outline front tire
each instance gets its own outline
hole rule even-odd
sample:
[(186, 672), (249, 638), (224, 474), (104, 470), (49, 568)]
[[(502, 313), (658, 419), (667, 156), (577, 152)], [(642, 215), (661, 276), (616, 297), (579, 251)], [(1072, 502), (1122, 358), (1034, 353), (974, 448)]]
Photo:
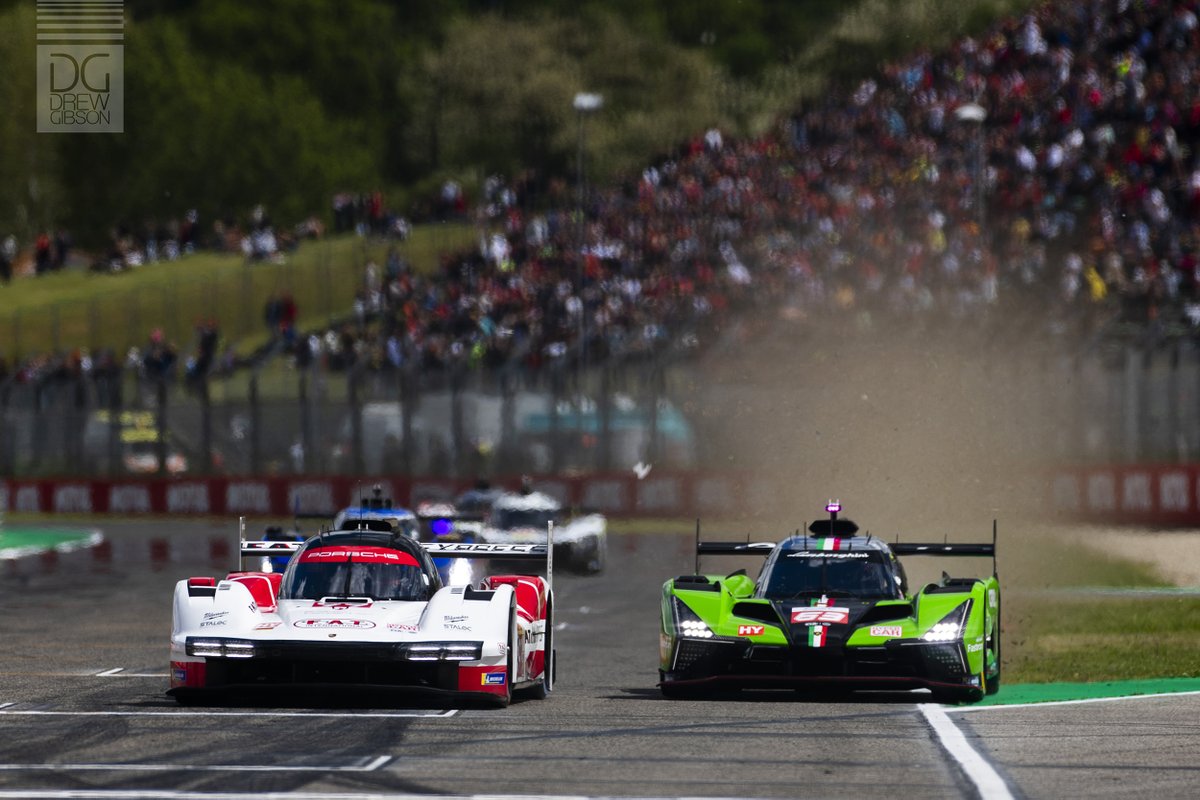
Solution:
[(995, 674), (990, 678), (985, 675), (986, 695), (994, 695), (1000, 690), (1002, 665), (1001, 664), (1001, 616), (998, 608), (993, 629), (992, 646), (994, 652)]
[(500, 707), (506, 707), (511, 704), (513, 697), (513, 683), (515, 676), (515, 646), (517, 639), (516, 630), (516, 608), (515, 595), (510, 605), (507, 644), (505, 693), (497, 698)]
[(553, 689), (555, 673), (555, 659), (553, 645), (553, 610), (552, 601), (548, 600), (545, 624), (543, 672), (541, 680), (536, 684), (522, 692), (522, 696), (530, 699), (541, 700), (545, 699)]

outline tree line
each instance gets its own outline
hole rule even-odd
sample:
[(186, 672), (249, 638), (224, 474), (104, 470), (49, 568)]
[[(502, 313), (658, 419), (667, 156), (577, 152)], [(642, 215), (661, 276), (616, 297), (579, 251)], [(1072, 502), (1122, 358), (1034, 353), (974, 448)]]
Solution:
[(33, 3), (10, 2), (0, 10), (0, 141), (0, 235), (12, 231), (26, 241), (38, 231), (65, 225), (83, 242), (102, 242), (116, 224), (135, 228), (197, 208), (206, 219), (240, 215), (263, 202), (277, 221), (293, 221), (313, 212), (326, 214), (332, 192), (382, 189), (402, 213), (449, 177), (471, 186), (494, 173), (574, 176), (581, 121), (571, 102), (577, 91), (600, 92), (605, 105), (586, 120), (588, 171), (594, 181), (624, 173), (714, 124), (733, 134), (760, 130), (801, 91), (807, 69), (798, 55), (857, 3), (840, 0), (688, 0), (231, 0), (126, 0), (124, 134), (36, 134), (36, 9)]

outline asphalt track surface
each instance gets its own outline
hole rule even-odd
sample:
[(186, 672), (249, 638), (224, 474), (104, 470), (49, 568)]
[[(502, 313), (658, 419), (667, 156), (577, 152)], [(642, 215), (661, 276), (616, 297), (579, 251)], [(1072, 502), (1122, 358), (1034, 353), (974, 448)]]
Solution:
[(507, 709), (451, 709), (435, 704), (371, 697), (331, 700), (308, 697), (198, 709), (178, 707), (165, 693), (171, 593), (176, 580), (190, 575), (223, 573), (232, 559), (234, 526), (207, 522), (102, 524), (107, 541), (98, 549), (0, 562), (0, 797), (230, 797), (241, 796), (374, 797), (401, 795), (700, 797), (1074, 797), (1194, 795), (1200, 778), (1200, 697), (1193, 695), (1073, 704), (935, 712), (993, 777), (953, 758), (918, 694), (862, 695), (849, 701), (773, 694), (701, 702), (665, 700), (656, 690), (658, 593), (664, 577), (692, 570), (690, 535), (613, 536), (608, 571), (602, 578), (556, 575), (558, 687), (548, 700), (518, 702)]

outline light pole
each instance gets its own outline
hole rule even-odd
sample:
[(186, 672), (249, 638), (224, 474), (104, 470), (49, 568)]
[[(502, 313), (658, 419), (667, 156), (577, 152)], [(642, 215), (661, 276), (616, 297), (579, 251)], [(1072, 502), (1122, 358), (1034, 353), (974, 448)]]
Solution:
[(987, 117), (986, 109), (977, 103), (971, 102), (960, 106), (954, 111), (956, 118), (960, 121), (973, 124), (975, 128), (975, 141), (974, 180), (976, 195), (976, 212), (980, 235), (982, 239), (986, 217), (984, 194), (984, 123)]
[(583, 295), (584, 283), (586, 275), (586, 259), (583, 252), (585, 241), (585, 225), (584, 212), (586, 200), (585, 162), (586, 142), (586, 133), (585, 118), (603, 107), (603, 96), (597, 93), (581, 92), (574, 95), (573, 106), (578, 115), (577, 193), (577, 270), (580, 305), (579, 336), (580, 350), (579, 359), (579, 388), (581, 392), (586, 369), (587, 353), (586, 337), (587, 333), (586, 312)]

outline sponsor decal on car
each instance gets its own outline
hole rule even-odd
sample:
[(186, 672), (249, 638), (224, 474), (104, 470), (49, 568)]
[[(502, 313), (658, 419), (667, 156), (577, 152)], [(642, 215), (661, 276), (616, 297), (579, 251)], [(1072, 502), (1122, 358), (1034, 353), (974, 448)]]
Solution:
[(898, 637), (902, 636), (902, 626), (871, 626), (869, 632), (871, 636), (880, 637)]
[(419, 625), (413, 624), (392, 623), (388, 623), (386, 628), (390, 631), (395, 632), (410, 633), (419, 632), (420, 628)]
[(452, 630), (463, 632), (470, 632), (473, 630), (471, 626), (467, 625), (458, 624), (452, 623), (448, 623), (443, 626), (447, 629)]
[(817, 606), (805, 608), (792, 608), (791, 613), (791, 624), (823, 625), (828, 624), (846, 624), (849, 620), (849, 609), (844, 607), (832, 607)]
[(827, 634), (827, 627), (822, 625), (814, 625), (808, 629), (808, 643), (810, 647), (818, 648), (826, 646)]
[(221, 618), (228, 616), (229, 612), (227, 611), (222, 611), (218, 612), (204, 612), (203, 619), (207, 621), (210, 620)]
[(739, 625), (738, 630), (738, 636), (758, 636), (763, 634), (765, 630), (765, 626), (761, 625)]
[(442, 620), (446, 623), (459, 623), (466, 622), (469, 618), (465, 615), (444, 615)]
[(323, 629), (327, 628), (344, 629), (357, 629), (361, 630), (375, 628), (375, 623), (367, 620), (347, 619), (330, 618), (328, 619), (307, 619), (299, 620), (293, 623), (294, 627), (309, 629)]
[(364, 563), (389, 563), (404, 566), (420, 566), (415, 558), (410, 554), (381, 547), (353, 546), (331, 546), (306, 550), (300, 557), (301, 562), (316, 563), (344, 562), (349, 561)]
[(975, 644), (968, 644), (966, 647), (966, 651), (969, 653), (980, 652), (983, 648), (983, 643), (977, 643)]
[(281, 622), (263, 622), (255, 625), (253, 630), (272, 630), (282, 624)]
[(496, 673), (483, 673), (481, 676), (481, 685), (504, 685), (506, 681), (506, 675), (503, 671)]

